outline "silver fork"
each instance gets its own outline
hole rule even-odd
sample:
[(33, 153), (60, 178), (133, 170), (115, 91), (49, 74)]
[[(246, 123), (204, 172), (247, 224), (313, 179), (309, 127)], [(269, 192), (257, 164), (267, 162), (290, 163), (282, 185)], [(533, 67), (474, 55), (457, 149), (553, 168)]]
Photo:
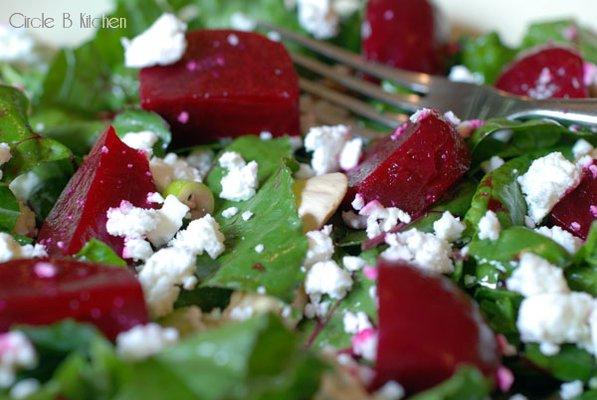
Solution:
[[(332, 66), (316, 59), (291, 51), (291, 58), (295, 64), (318, 75), (329, 79), (360, 95), (394, 106), (408, 113), (412, 113), (421, 108), (436, 108), (443, 112), (452, 111), (461, 119), (486, 119), (492, 117), (504, 117), (512, 119), (536, 117), (552, 119), (567, 124), (580, 124), (597, 130), (597, 99), (570, 99), (536, 100), (524, 97), (514, 96), (485, 85), (478, 85), (451, 81), (443, 77), (397, 69), (366, 61), (359, 55), (330, 44), (314, 40), (262, 21), (258, 23), (261, 28), (278, 33), (283, 40), (293, 42), (319, 55), (378, 79), (390, 81), (415, 93), (412, 94), (395, 94), (382, 90), (378, 85), (352, 75), (340, 72)], [(394, 129), (407, 119), (406, 115), (383, 113), (369, 104), (353, 96), (337, 91), (319, 83), (305, 78), (300, 78), (300, 87), (305, 92), (319, 97), (349, 110), (353, 113)]]

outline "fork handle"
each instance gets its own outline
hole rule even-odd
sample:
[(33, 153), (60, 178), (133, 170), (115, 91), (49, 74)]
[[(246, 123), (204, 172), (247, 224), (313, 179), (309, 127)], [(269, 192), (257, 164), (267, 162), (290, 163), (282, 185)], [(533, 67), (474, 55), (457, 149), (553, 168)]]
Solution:
[(540, 117), (553, 119), (566, 124), (578, 124), (597, 128), (597, 100), (593, 99), (574, 99), (570, 100), (554, 99), (536, 100), (527, 101), (515, 108), (509, 116), (511, 118), (519, 118)]

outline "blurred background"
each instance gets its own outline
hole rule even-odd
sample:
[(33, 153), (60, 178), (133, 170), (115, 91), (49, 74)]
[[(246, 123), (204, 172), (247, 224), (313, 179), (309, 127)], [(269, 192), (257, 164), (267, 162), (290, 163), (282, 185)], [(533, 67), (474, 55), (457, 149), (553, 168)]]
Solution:
[[(582, 24), (592, 27), (597, 30), (597, 0), (499, 0), (434, 0), (450, 21), (454, 33), (471, 32), (481, 32), (491, 30), (497, 30), (508, 44), (516, 44), (529, 21), (565, 17), (574, 17)], [(74, 15), (85, 13), (92, 15), (100, 15), (110, 10), (112, 6), (111, 0), (1, 0), (0, 13), (0, 23), (6, 24), (10, 15), (16, 12), (20, 12), (27, 15), (38, 15), (43, 12), (48, 16), (59, 18), (62, 12), (68, 12)], [(84, 41), (93, 34), (93, 29), (64, 29), (57, 27), (52, 29), (32, 29), (34, 35), (47, 44), (75, 45)]]

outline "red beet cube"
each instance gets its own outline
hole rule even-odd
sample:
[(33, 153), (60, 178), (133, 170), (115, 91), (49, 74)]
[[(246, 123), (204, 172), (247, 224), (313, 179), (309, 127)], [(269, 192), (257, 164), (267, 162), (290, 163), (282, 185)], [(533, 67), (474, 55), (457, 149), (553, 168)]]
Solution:
[(110, 245), (120, 255), (124, 245), (123, 238), (115, 237), (106, 231), (107, 211), (110, 207), (118, 207), (123, 199), (139, 207), (149, 208), (153, 205), (147, 202), (148, 193), (157, 191), (149, 167), (147, 157), (143, 152), (130, 148), (119, 139), (113, 128), (109, 127), (99, 139), (63, 191), (41, 228), (38, 241), (46, 246), (50, 255), (71, 255), (77, 253), (89, 239), (96, 238)]
[(0, 264), (0, 332), (8, 331), (13, 324), (47, 325), (68, 318), (93, 324), (99, 328), (108, 338), (113, 339), (121, 332), (148, 321), (148, 316), (141, 287), (134, 275), (126, 269), (109, 267), (66, 259), (21, 259)]
[(438, 74), (444, 72), (447, 48), (447, 36), (436, 7), (429, 0), (369, 0), (366, 10), (366, 20), (363, 27), (363, 51), (367, 59), (403, 69), (434, 74)]
[(577, 187), (562, 198), (551, 211), (550, 220), (556, 225), (583, 239), (587, 238), (592, 222), (597, 219), (597, 160), (593, 160), (593, 162), (584, 169), (582, 178), (580, 183)]
[(140, 86), (141, 104), (143, 108), (157, 112), (169, 122), (173, 130), (175, 144), (188, 146), (208, 142), (225, 137), (234, 137), (247, 134), (258, 134), (263, 131), (268, 131), (274, 135), (299, 135), (299, 95), (298, 78), (290, 58), (283, 45), (258, 34), (228, 30), (198, 30), (187, 34), (188, 46), (183, 58), (174, 65), (145, 68), (140, 72)]
[(495, 85), (497, 88), (516, 95), (526, 96), (538, 99), (555, 98), (583, 98), (588, 96), (588, 90), (584, 83), (583, 60), (577, 52), (569, 48), (554, 46), (533, 49), (516, 60), (505, 69), (497, 80)]
[(429, 274), (411, 266), (380, 261), (379, 266), (378, 284), (379, 306), (379, 330), (374, 387), (380, 386), (389, 380), (397, 380), (409, 392), (415, 392), (429, 388), (450, 377), (463, 364), (473, 365), (489, 377), (493, 377), (500, 363), (500, 358), (495, 336), (483, 319), (476, 304), (447, 278)]
[(349, 188), (346, 199), (351, 201), (358, 192), (366, 202), (377, 200), (386, 207), (395, 206), (415, 217), (420, 215), (443, 195), (470, 167), (470, 155), (466, 145), (453, 126), (433, 111), (424, 110), (416, 123), (409, 122), (406, 126), (401, 127), (390, 137), (384, 138), (367, 153), (363, 162), (354, 169), (348, 172)]

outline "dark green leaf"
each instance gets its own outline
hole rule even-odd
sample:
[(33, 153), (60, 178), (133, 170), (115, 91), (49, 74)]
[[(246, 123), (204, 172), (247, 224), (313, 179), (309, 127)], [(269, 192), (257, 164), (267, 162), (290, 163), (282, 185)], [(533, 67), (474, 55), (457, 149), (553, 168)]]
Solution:
[(83, 261), (105, 265), (120, 267), (126, 267), (127, 263), (115, 253), (111, 247), (97, 239), (90, 239), (75, 256)]
[(519, 343), (519, 336), (516, 324), (518, 309), (523, 298), (520, 294), (502, 289), (492, 289), (481, 287), (474, 292), (474, 298), (478, 303), (485, 318), (494, 332), (504, 334), (509, 342), (515, 344)]
[(471, 71), (480, 73), (483, 75), (486, 84), (493, 84), (501, 72), (504, 66), (514, 58), (516, 51), (506, 46), (501, 40), (499, 36), (495, 31), (481, 36), (473, 38), (464, 38), (462, 45), (462, 64), (466, 66)]
[(0, 184), (0, 231), (11, 232), (13, 229), (20, 213), (19, 209), (19, 205), (17, 200), (6, 184)]
[(484, 377), (483, 374), (473, 367), (463, 366), (449, 379), (434, 387), (428, 390), (411, 397), (412, 400), (459, 400), (463, 399), (472, 400), (483, 400), (487, 398), (491, 392), (492, 385), (491, 381)]
[(525, 347), (525, 357), (539, 367), (545, 370), (558, 379), (565, 381), (570, 381), (579, 380), (586, 382), (591, 378), (597, 376), (597, 364), (594, 357), (586, 351), (570, 344), (562, 345), (559, 353), (552, 356), (547, 356), (540, 352), (538, 344), (527, 344)]

